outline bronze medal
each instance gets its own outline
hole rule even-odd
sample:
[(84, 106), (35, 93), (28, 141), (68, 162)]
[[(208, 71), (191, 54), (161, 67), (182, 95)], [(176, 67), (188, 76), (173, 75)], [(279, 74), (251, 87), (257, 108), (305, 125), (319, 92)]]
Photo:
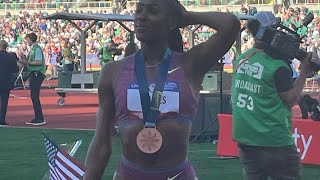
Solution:
[(162, 144), (162, 137), (160, 133), (157, 129), (153, 128), (145, 128), (141, 130), (137, 136), (136, 141), (139, 149), (143, 152), (149, 154), (155, 153), (156, 152), (161, 148)]

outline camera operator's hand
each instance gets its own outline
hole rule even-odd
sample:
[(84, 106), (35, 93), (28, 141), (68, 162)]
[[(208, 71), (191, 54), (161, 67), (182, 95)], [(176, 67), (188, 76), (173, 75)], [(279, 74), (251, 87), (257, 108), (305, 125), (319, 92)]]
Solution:
[(300, 69), (300, 75), (302, 76), (309, 77), (313, 75), (312, 65), (310, 61), (312, 57), (312, 53), (308, 52), (303, 60), (302, 58), (300, 62), (301, 62), (299, 69)]
[(289, 89), (288, 91), (282, 92), (280, 94), (281, 98), (285, 104), (286, 104), (290, 107), (294, 106), (297, 103), (298, 99), (301, 95), (301, 93), (304, 87), (306, 79), (311, 76), (312, 76), (313, 71), (312, 70), (312, 65), (310, 61), (311, 57), (311, 53), (306, 53), (305, 56), (304, 56), (300, 58), (299, 59), (301, 63), (299, 67), (300, 71), (300, 73), (298, 77), (294, 83), (293, 84), (293, 88)]

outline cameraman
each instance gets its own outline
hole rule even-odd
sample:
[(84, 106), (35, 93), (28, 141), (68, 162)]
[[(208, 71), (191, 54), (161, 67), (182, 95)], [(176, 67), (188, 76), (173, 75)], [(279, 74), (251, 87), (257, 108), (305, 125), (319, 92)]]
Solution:
[[(255, 38), (255, 42), (254, 47), (241, 54), (234, 62), (235, 71), (232, 82), (233, 122), (233, 139), (238, 142), (240, 159), (249, 180), (267, 180), (269, 176), (274, 179), (288, 179), (293, 180), (301, 178), (300, 160), (300, 156), (296, 148), (291, 131), (291, 108), (297, 101), (303, 89), (305, 80), (312, 70), (309, 61), (311, 58), (310, 54), (302, 60), (301, 58), (300, 75), (294, 83), (292, 80), (292, 71), (288, 61), (273, 58), (264, 52), (266, 44), (260, 41)], [(262, 26), (272, 26), (277, 20), (271, 12), (261, 12), (256, 15), (254, 19), (248, 21), (247, 26), (251, 34), (255, 37), (261, 25)]]

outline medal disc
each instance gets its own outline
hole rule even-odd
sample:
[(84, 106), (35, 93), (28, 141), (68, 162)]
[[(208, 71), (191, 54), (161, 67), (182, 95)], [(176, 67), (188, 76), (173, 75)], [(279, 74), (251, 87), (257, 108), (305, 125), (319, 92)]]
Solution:
[(162, 137), (159, 131), (154, 128), (145, 128), (141, 130), (137, 136), (136, 140), (137, 142), (138, 148), (143, 152), (149, 154), (151, 154), (156, 152), (161, 148), (162, 144)]

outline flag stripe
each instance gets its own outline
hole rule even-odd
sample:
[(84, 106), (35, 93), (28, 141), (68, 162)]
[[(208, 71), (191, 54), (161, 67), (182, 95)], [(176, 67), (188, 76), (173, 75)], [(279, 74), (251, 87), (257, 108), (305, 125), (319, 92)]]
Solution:
[(82, 169), (81, 169), (76, 165), (71, 161), (73, 160), (71, 160), (67, 158), (66, 158), (64, 154), (60, 153), (61, 151), (57, 153), (57, 157), (58, 157), (63, 161), (70, 167), (80, 175), (83, 176), (84, 172)]
[(60, 168), (60, 169), (65, 175), (69, 177), (73, 180), (80, 179), (77, 177), (64, 166), (58, 161), (56, 163), (58, 168)]
[(58, 157), (57, 159), (57, 163), (58, 162), (62, 165), (59, 165), (59, 167), (63, 166), (66, 170), (63, 170), (66, 174), (71, 173), (79, 179), (84, 175), (81, 175), (74, 170), (71, 166), (64, 161)]
[(52, 170), (50, 168), (50, 171), (51, 179), (58, 180), (58, 179)]
[(57, 180), (56, 177), (52, 176), (52, 173), (49, 179), (52, 180)]
[(49, 180), (57, 180), (55, 177), (51, 176), (50, 176)]
[(55, 173), (53, 175), (57, 177), (57, 180), (58, 180), (62, 179), (58, 177), (60, 176), (58, 175), (55, 168), (53, 167), (52, 166), (50, 163), (48, 163), (50, 168), (50, 172), (51, 172)]
[[(78, 162), (79, 161), (77, 161), (72, 157), (65, 151), (60, 149), (61, 148), (58, 148), (60, 153), (64, 156), (66, 157), (70, 157), (71, 158), (66, 158), (73, 163), (73, 164), (77, 166), (78, 169), (80, 169), (79, 172), (80, 172), (80, 170), (83, 172), (85, 171), (85, 168), (83, 164)], [(80, 174), (82, 173), (80, 173), (78, 173)]]
[(54, 169), (57, 171), (55, 172), (57, 172), (59, 177), (60, 177), (61, 180), (67, 180), (66, 177), (66, 176), (58, 167)]
[(78, 180), (82, 179), (83, 176), (85, 171), (85, 167), (80, 163), (76, 161), (73, 157), (64, 150), (59, 148), (55, 145), (55, 143), (45, 136), (44, 140), (45, 142), (45, 148), (47, 153), (48, 163), (50, 175), (50, 179), (55, 180)]

